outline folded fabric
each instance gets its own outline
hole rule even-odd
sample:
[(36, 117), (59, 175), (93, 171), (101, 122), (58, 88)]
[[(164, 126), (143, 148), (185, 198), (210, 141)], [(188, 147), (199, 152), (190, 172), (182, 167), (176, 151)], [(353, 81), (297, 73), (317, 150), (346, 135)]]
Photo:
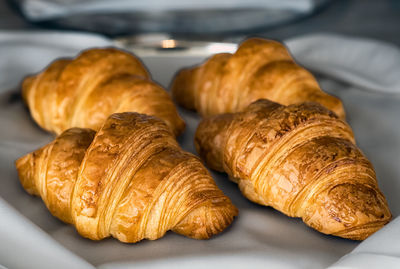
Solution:
[(74, 56), (80, 51), (86, 48), (95, 47), (111, 46), (113, 44), (111, 40), (95, 34), (74, 32), (40, 31), (0, 31), (0, 92), (17, 86), (25, 75), (37, 72), (41, 70), (53, 60), (60, 57)]
[(398, 47), (384, 42), (363, 38), (357, 38), (333, 34), (313, 34), (304, 36), (292, 38), (285, 41), (291, 52), (299, 63), (312, 70), (346, 82), (353, 85), (362, 87), (372, 91), (376, 91), (388, 93), (400, 93), (400, 51)]
[[(93, 269), (94, 267), (79, 257), (75, 255), (58, 243), (46, 233), (32, 223), (10, 206), (0, 197), (0, 215), (3, 219), (0, 223), (0, 229), (3, 231), (10, 231), (10, 224), (12, 228), (12, 233), (6, 232), (2, 232), (0, 238), (1, 238), (0, 251), (0, 268), (3, 266), (11, 268), (55, 268), (66, 269), (70, 268), (89, 269)], [(16, 256), (15, 250), (19, 250), (20, 259), (11, 258)], [(52, 253), (47, 253), (50, 248)]]
[(238, 31), (248, 31), (255, 28), (281, 24), (307, 16), (313, 13), (330, 0), (250, 0), (246, 1), (234, 0), (215, 1), (211, 0), (188, 0), (184, 1), (170, 0), (159, 0), (135, 1), (129, 0), (71, 0), (67, 1), (53, 0), (9, 0), (14, 2), (26, 19), (32, 22), (49, 22), (61, 28), (75, 29), (106, 34), (113, 36), (129, 33), (146, 32), (201, 33), (205, 34)]
[[(13, 97), (10, 91), (18, 92), (21, 80), (25, 75), (39, 71), (55, 58), (76, 55), (79, 51), (89, 47), (114, 46), (114, 41), (98, 35), (69, 32), (20, 32), (0, 31), (0, 95), (1, 106), (8, 109), (1, 109), (0, 118), (3, 127), (0, 133), (0, 172), (6, 176), (0, 182), (0, 215), (3, 219), (0, 223), (0, 264), (7, 267), (76, 268), (93, 268), (85, 259), (103, 268), (162, 267), (172, 243), (194, 245), (170, 237), (153, 245), (145, 244), (134, 246), (118, 245), (118, 250), (108, 241), (101, 245), (89, 244), (85, 241), (76, 241), (67, 228), (58, 231), (54, 223), (46, 224), (55, 229), (44, 232), (20, 213), (21, 209), (28, 210), (38, 209), (32, 213), (34, 220), (42, 219), (43, 207), (39, 210), (28, 195), (23, 196), (22, 191), (16, 182), (9, 182), (10, 178), (16, 180), (16, 173), (12, 163), (18, 156), (46, 142), (50, 138), (28, 120), (20, 101), (12, 102)], [(396, 158), (400, 145), (400, 130), (397, 126), (400, 100), (400, 52), (398, 47), (378, 41), (327, 34), (315, 34), (291, 39), (285, 42), (298, 62), (316, 72), (349, 84), (340, 92), (349, 114), (350, 119), (365, 114), (369, 121), (355, 121), (349, 122), (360, 136), (359, 142), (370, 147), (362, 147), (383, 175), (379, 181), (383, 186), (394, 216), (399, 216), (400, 209), (396, 186), (400, 174)], [(319, 268), (329, 265), (354, 247), (355, 243), (343, 240), (334, 242), (338, 248), (326, 254), (326, 247), (333, 239), (319, 235), (309, 249), (303, 249), (305, 242), (316, 237), (312, 234), (308, 234), (298, 222), (280, 218), (276, 215), (266, 213), (256, 208), (243, 208), (236, 229), (214, 241), (195, 243), (197, 258), (193, 259), (186, 252), (172, 258), (179, 265), (186, 266), (194, 261), (206, 261), (212, 255), (208, 264), (228, 266), (241, 261), (243, 265), (256, 267), (293, 268), (301, 266), (305, 268)], [(396, 218), (384, 228), (359, 245), (330, 268), (398, 268), (400, 264), (400, 219)], [(131, 260), (135, 252), (150, 254), (154, 252), (164, 254), (157, 262)], [(191, 113), (186, 143), (192, 145), (192, 138), (188, 135), (193, 133), (197, 122)], [(159, 62), (147, 59), (150, 70), (154, 70)], [(25, 257), (17, 260), (11, 252), (17, 250)], [(83, 259), (67, 250), (63, 245), (78, 253)], [(109, 259), (101, 257), (110, 253), (114, 255)], [(195, 60), (204, 60), (205, 55)], [(170, 62), (174, 58), (170, 57), (166, 61)], [(166, 76), (164, 83), (171, 78)], [(325, 249), (318, 252), (320, 246)], [(173, 73), (177, 70), (166, 70)]]
[(133, 11), (162, 12), (174, 10), (202, 10), (235, 9), (245, 8), (248, 9), (263, 9), (261, 8), (296, 10), (299, 12), (309, 12), (313, 10), (316, 2), (325, 2), (320, 0), (253, 0), (249, 1), (231, 0), (222, 1), (206, 0), (172, 1), (156, 0), (140, 1), (118, 0), (107, 0), (95, 1), (91, 0), (77, 1), (41, 0), (16, 0), (16, 2), (21, 8), (23, 12), (29, 19), (37, 21), (77, 14), (82, 13), (96, 13), (100, 12), (109, 13)]
[(352, 269), (375, 268), (396, 269), (400, 267), (400, 217), (397, 218), (363, 242), (349, 254), (346, 255), (328, 269)]

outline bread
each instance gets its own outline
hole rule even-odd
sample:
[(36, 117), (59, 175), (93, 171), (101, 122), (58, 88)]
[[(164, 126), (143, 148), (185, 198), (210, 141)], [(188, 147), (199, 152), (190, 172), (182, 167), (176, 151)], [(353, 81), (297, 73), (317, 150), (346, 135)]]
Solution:
[(242, 42), (235, 54), (223, 53), (214, 55), (201, 65), (181, 70), (176, 76), (171, 84), (171, 88), (174, 99), (185, 108), (196, 110), (203, 116), (242, 111), (250, 104), (259, 99), (267, 99), (284, 105), (295, 104), (310, 101), (317, 102), (336, 113), (340, 118), (345, 119), (345, 113), (340, 100), (322, 91), (316, 80), (311, 73), (295, 63), (286, 47), (279, 42), (258, 38), (252, 38)]
[(307, 103), (285, 106), (266, 100), (259, 100), (248, 106), (243, 112), (223, 114), (206, 118), (200, 123), (195, 136), (196, 149), (209, 167), (219, 171), (225, 171), (233, 181), (237, 183), (244, 196), (256, 203), (267, 206), (271, 206), (289, 216), (301, 218), (309, 226), (323, 233), (356, 240), (363, 240), (388, 223), (392, 217), (386, 200), (378, 186), (375, 173), (371, 164), (356, 145), (351, 128), (331, 111), (316, 103)]
[(165, 123), (157, 118), (141, 114), (126, 112), (111, 115), (97, 133), (90, 129), (72, 128), (65, 131), (49, 144), (17, 160), (16, 165), (22, 186), (30, 193), (41, 197), (51, 213), (62, 221), (73, 224), (81, 235), (94, 240), (98, 240), (112, 236), (123, 242), (137, 242), (143, 239), (159, 239), (169, 230), (196, 239), (206, 239), (224, 230), (237, 214), (237, 210), (231, 202), (217, 186), (198, 158), (180, 148), (172, 133)]
[(45, 70), (36, 75), (25, 78), (22, 85), (22, 94), (34, 120), (44, 129), (59, 134), (66, 129), (74, 127), (87, 128), (98, 130), (109, 115), (119, 112), (137, 112), (156, 116), (164, 120), (174, 133), (176, 135), (180, 134), (186, 125), (179, 115), (169, 95), (165, 90), (150, 79), (150, 75), (138, 58), (133, 55), (118, 49), (110, 48), (104, 49), (90, 49), (83, 52), (74, 59), (59, 59), (50, 64)]

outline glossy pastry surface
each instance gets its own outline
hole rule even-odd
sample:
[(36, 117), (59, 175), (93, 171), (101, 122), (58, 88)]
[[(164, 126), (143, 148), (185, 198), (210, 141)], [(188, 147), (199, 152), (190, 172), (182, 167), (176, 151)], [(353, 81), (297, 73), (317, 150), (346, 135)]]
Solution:
[(390, 221), (391, 214), (384, 196), (378, 186), (375, 173), (371, 164), (356, 145), (351, 128), (333, 113), (317, 103), (307, 103), (285, 106), (266, 100), (260, 100), (251, 104), (242, 112), (219, 115), (203, 119), (196, 132), (195, 143), (198, 152), (208, 166), (216, 170), (227, 172), (230, 178), (237, 183), (242, 193), (250, 200), (262, 205), (271, 206), (289, 216), (302, 218), (305, 223), (320, 232), (357, 240), (363, 240)]
[(275, 41), (258, 38), (250, 38), (242, 43), (234, 54), (224, 53), (214, 55), (202, 64), (191, 68), (184, 69), (176, 75), (171, 87), (174, 99), (181, 105), (189, 109), (194, 109), (204, 116), (241, 111), (253, 102), (259, 99), (267, 99), (284, 105), (295, 104), (310, 101), (319, 103), (336, 113), (340, 118), (344, 119), (345, 113), (341, 101), (337, 98), (322, 91), (316, 80), (310, 72), (296, 64), (289, 52), (283, 44)]
[(150, 75), (137, 57), (124, 51), (112, 48), (104, 49), (91, 49), (84, 51), (74, 59), (59, 59), (54, 61), (43, 71), (36, 75), (25, 78), (22, 87), (22, 95), (34, 119), (42, 128), (59, 134), (66, 129), (74, 127), (87, 128), (98, 130), (110, 114), (122, 112), (136, 112), (156, 116), (164, 120), (176, 136), (183, 131), (185, 125), (178, 113), (168, 93), (160, 86), (151, 80)]
[(157, 118), (141, 114), (128, 112), (112, 114), (98, 132), (89, 129), (73, 128), (66, 130), (48, 145), (17, 160), (16, 165), (21, 183), (29, 193), (40, 196), (52, 214), (65, 222), (73, 224), (82, 236), (95, 240), (112, 236), (124, 242), (135, 242), (145, 239), (159, 239), (169, 230), (197, 239), (206, 239), (224, 230), (237, 214), (237, 210), (218, 187), (198, 158), (180, 148), (170, 130), (164, 122)]

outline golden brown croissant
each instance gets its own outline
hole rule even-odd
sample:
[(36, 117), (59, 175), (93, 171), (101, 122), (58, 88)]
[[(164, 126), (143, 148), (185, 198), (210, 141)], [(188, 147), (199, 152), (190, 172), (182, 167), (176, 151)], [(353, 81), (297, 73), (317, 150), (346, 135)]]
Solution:
[(355, 144), (351, 128), (330, 111), (316, 103), (307, 103), (285, 106), (266, 100), (259, 100), (248, 106), (242, 113), (217, 115), (203, 120), (198, 127), (195, 138), (195, 144), (198, 152), (211, 168), (227, 172), (231, 179), (237, 182), (242, 193), (253, 202), (272, 207), (291, 217), (301, 217), (306, 224), (323, 233), (358, 240), (363, 240), (379, 229), (392, 218), (385, 198), (379, 189), (373, 167)]
[(134, 56), (118, 49), (108, 48), (106, 49), (92, 49), (85, 51), (74, 59), (60, 59), (53, 62), (42, 72), (34, 76), (28, 77), (23, 81), (22, 92), (23, 97), (29, 108), (33, 118), (42, 128), (59, 134), (66, 129), (73, 127), (89, 128), (98, 130), (109, 115), (119, 112), (136, 112), (156, 116), (164, 120), (173, 131), (176, 136), (183, 131), (185, 124), (178, 114), (176, 109), (168, 93), (161, 87), (150, 80), (150, 75), (140, 61)]
[(322, 91), (312, 74), (295, 63), (285, 46), (275, 41), (256, 38), (251, 38), (242, 43), (235, 54), (223, 53), (214, 55), (203, 64), (194, 68), (184, 69), (177, 74), (171, 86), (173, 96), (179, 104), (189, 109), (194, 109), (204, 116), (214, 115), (224, 113), (241, 111), (253, 102), (259, 99), (268, 99), (286, 105), (300, 103), (307, 101), (318, 102), (334, 112), (342, 119), (346, 116), (340, 100)]
[(112, 236), (124, 242), (136, 242), (146, 238), (152, 240), (160, 238), (170, 229), (180, 234), (197, 239), (206, 239), (224, 230), (237, 214), (237, 210), (217, 186), (198, 158), (180, 148), (166, 124), (157, 118), (137, 113), (127, 112), (111, 115), (97, 133), (91, 129), (72, 128), (65, 131), (52, 142), (40, 149), (17, 160), (16, 165), (22, 185), (30, 193), (40, 196), (52, 214), (65, 222), (74, 224), (79, 233), (85, 237), (96, 240)]

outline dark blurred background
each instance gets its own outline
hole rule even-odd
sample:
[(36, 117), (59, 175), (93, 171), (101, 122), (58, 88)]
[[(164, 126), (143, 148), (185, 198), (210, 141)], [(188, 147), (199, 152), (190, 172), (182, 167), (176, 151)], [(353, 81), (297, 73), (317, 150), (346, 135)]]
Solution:
[[(233, 41), (238, 40), (245, 35), (257, 35), (280, 40), (308, 33), (321, 32), (341, 33), (342, 34), (372, 38), (390, 42), (400, 46), (400, 0), (335, 0), (333, 1), (328, 1), (316, 9), (313, 13), (305, 16), (297, 16), (277, 22), (264, 25), (259, 24), (252, 28), (237, 31), (207, 32), (207, 28), (203, 30), (202, 27), (210, 28), (205, 24), (190, 26), (198, 32), (192, 33), (184, 30), (175, 32), (161, 29), (161, 32), (172, 32), (173, 37), (191, 39), (216, 40), (226, 40)], [(24, 19), (17, 4), (22, 1), (0, 0), (0, 29), (4, 30), (29, 29), (76, 29), (76, 23), (85, 24), (84, 30), (92, 30), (99, 31), (96, 27), (92, 29), (83, 22), (78, 21), (82, 19), (83, 16), (68, 20), (55, 20), (42, 22), (33, 24)], [(119, 31), (111, 27), (100, 27), (100, 32), (112, 36), (131, 34), (135, 34), (135, 30), (123, 29)], [(246, 24), (251, 24), (251, 19), (254, 19), (256, 15), (250, 15), (249, 20), (244, 19), (239, 23)], [(139, 15), (139, 19), (149, 19), (145, 16)], [(228, 16), (238, 16), (233, 13)], [(150, 31), (158, 30), (153, 27)], [(202, 21), (207, 23), (206, 18)], [(164, 22), (159, 25), (165, 25)], [(263, 14), (259, 13), (258, 17)]]

